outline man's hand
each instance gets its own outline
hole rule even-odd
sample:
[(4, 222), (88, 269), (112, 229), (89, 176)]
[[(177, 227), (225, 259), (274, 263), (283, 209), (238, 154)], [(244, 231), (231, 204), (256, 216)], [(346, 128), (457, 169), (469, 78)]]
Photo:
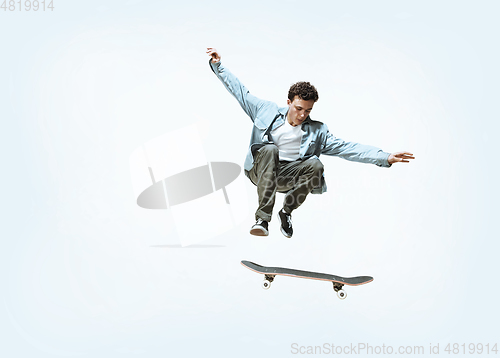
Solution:
[(207, 48), (206, 54), (207, 53), (212, 58), (211, 61), (212, 63), (216, 63), (220, 62), (221, 58), (221, 57), (215, 48)]
[(409, 162), (409, 159), (415, 159), (415, 158), (412, 153), (406, 152), (395, 152), (397, 153), (392, 153), (388, 158), (388, 163), (392, 165), (393, 163), (400, 162)]

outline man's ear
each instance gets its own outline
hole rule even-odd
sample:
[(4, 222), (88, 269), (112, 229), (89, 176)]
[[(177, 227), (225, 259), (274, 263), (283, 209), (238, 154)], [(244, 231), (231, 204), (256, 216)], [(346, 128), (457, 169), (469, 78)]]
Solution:
[(291, 103), (290, 99), (287, 99), (287, 105), (290, 105)]

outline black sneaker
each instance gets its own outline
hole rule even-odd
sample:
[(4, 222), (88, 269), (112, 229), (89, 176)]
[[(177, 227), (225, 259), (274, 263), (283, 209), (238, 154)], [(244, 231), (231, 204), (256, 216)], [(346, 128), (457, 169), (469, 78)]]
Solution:
[(268, 222), (263, 220), (264, 219), (259, 218), (256, 222), (252, 227), (250, 231), (250, 234), (258, 236), (268, 236), (269, 232), (268, 231)]
[(293, 234), (291, 215), (287, 213), (282, 210), (281, 209), (278, 213), (278, 218), (280, 222), (281, 227), (281, 231), (284, 236), (288, 238), (291, 238)]

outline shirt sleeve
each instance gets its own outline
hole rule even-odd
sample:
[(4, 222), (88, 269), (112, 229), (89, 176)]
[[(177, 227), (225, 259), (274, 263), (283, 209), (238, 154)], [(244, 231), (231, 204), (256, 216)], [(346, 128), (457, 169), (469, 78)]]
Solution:
[(230, 93), (235, 97), (246, 114), (254, 121), (258, 114), (269, 102), (258, 98), (251, 94), (248, 90), (238, 79), (238, 78), (223, 66), (220, 61), (218, 63), (214, 63), (209, 60), (210, 66), (212, 70)]
[(334, 136), (329, 131), (325, 124), (326, 137), (324, 141), (321, 153), (326, 155), (337, 156), (350, 161), (374, 164), (380, 167), (388, 167), (392, 166), (388, 162), (389, 153), (387, 153), (376, 147), (353, 142), (347, 142)]

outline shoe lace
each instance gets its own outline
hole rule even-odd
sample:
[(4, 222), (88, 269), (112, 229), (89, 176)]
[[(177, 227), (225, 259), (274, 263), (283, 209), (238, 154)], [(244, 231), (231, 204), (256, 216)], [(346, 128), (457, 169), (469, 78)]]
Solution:
[(284, 213), (286, 217), (287, 221), (287, 222), (290, 228), (291, 226), (292, 228), (292, 222), (291, 215), (285, 212)]

